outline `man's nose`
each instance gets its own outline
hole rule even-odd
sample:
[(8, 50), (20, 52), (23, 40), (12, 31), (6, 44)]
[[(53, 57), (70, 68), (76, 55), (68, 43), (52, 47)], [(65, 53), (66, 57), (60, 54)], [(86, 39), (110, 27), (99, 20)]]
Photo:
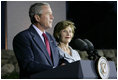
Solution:
[(54, 17), (52, 14), (50, 17), (53, 21)]

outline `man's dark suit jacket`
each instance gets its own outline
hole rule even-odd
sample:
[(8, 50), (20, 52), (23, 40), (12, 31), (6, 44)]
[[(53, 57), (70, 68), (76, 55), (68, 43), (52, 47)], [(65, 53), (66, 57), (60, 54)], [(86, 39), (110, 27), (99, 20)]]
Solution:
[(16, 57), (17, 58), (20, 69), (20, 78), (30, 78), (31, 75), (37, 73), (38, 73), (45, 70), (51, 69), (58, 66), (59, 62), (59, 56), (57, 47), (56, 42), (52, 36), (48, 33), (46, 33), (49, 40), (50, 45), (51, 49), (52, 57), (52, 62), (48, 54), (46, 47), (43, 42), (42, 40), (36, 31), (32, 26), (32, 24), (29, 29), (23, 31), (16, 35), (13, 40), (13, 49), (15, 53)]

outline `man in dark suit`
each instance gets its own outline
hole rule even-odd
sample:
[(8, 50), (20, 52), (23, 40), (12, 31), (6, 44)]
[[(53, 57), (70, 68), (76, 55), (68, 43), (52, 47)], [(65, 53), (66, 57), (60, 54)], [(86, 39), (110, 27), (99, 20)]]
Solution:
[(36, 3), (32, 5), (29, 10), (29, 15), (32, 23), (30, 27), (27, 29), (19, 33), (14, 37), (13, 42), (13, 49), (15, 53), (16, 57), (17, 58), (20, 69), (20, 78), (30, 78), (31, 75), (36, 73), (40, 73), (42, 71), (55, 68), (56, 67), (59, 65), (59, 58), (57, 46), (55, 41), (53, 37), (48, 33), (45, 30), (52, 27), (52, 23), (54, 18), (52, 14), (52, 11), (49, 4), (47, 3)]

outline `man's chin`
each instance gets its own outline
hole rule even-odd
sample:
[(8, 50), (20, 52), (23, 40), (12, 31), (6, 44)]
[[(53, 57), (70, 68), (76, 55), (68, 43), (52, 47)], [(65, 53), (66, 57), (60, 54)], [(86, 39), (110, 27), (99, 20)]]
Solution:
[(52, 28), (52, 26), (48, 26), (48, 27), (45, 28), (48, 29)]
[(52, 26), (49, 26), (49, 28), (52, 28)]

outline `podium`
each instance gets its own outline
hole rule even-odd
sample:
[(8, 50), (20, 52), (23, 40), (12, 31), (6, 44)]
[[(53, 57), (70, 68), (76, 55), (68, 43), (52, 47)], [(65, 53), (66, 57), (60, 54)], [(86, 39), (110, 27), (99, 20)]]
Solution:
[[(96, 67), (95, 65), (95, 61), (89, 60), (79, 60), (81, 61), (77, 61), (63, 66), (60, 66), (56, 68), (45, 71), (31, 75), (31, 77), (29, 78), (36, 79), (98, 79), (99, 77), (97, 73)], [(115, 65), (113, 61), (108, 61), (109, 63), (110, 70), (109, 79), (115, 79), (117, 78), (117, 74)]]

